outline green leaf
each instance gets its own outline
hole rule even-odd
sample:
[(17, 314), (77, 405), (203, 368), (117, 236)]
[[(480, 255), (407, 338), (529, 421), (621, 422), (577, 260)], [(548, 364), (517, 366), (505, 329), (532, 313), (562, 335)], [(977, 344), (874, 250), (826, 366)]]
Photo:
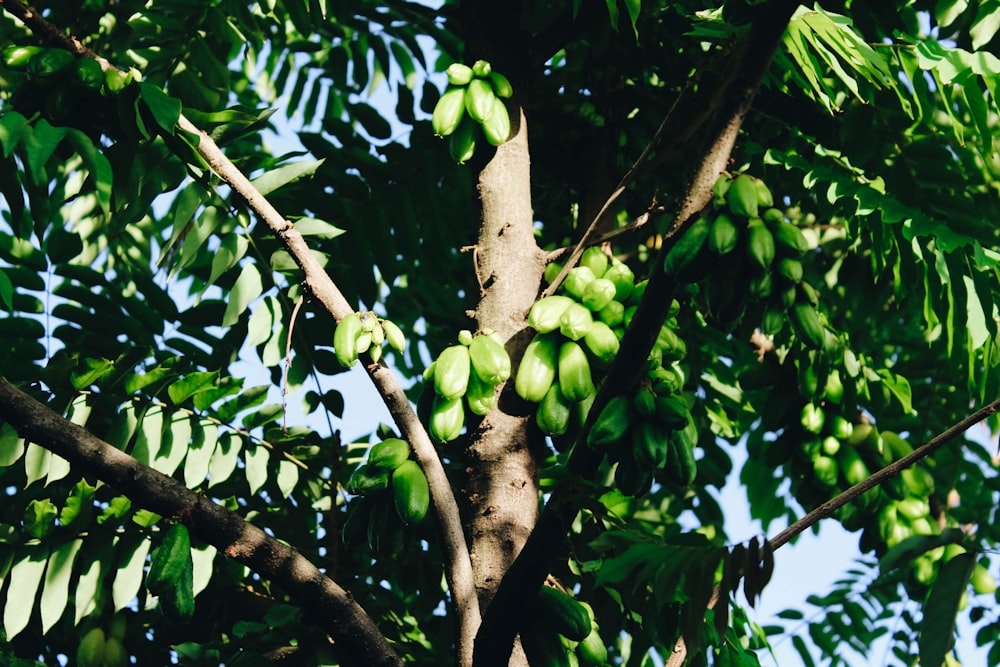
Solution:
[(46, 566), (50, 548), (43, 545), (29, 548), (20, 554), (20, 559), (12, 568), (9, 575), (9, 585), (6, 592), (6, 604), (4, 608), (3, 621), (7, 641), (12, 640), (26, 628), (35, 606), (35, 600)]
[(921, 623), (918, 644), (921, 665), (940, 665), (944, 663), (945, 656), (954, 644), (954, 635), (955, 623), (963, 595), (967, 589), (971, 576), (976, 564), (976, 553), (967, 552), (957, 555), (942, 565), (923, 606), (923, 619)]
[(637, 20), (638, 20), (641, 8), (641, 0), (625, 0), (625, 5), (635, 37), (638, 39)]
[(327, 240), (335, 238), (345, 231), (325, 221), (314, 218), (306, 217), (295, 219), (294, 224), (297, 231), (304, 236), (313, 236)]
[(165, 93), (160, 86), (144, 82), (138, 82), (140, 97), (147, 107), (158, 125), (169, 134), (173, 134), (181, 113), (181, 102)]
[(185, 376), (168, 386), (167, 391), (170, 398), (174, 403), (179, 404), (183, 402), (198, 392), (205, 391), (213, 387), (217, 381), (219, 376), (218, 370), (211, 372), (194, 372)]
[(0, 307), (5, 307), (8, 311), (13, 312), (13, 305), (14, 287), (6, 272), (0, 269)]
[(31, 535), (36, 538), (43, 538), (53, 529), (58, 510), (49, 498), (44, 499), (34, 499), (29, 502), (24, 513), (23, 522), (25, 530)]
[(245, 255), (249, 245), (245, 236), (234, 232), (224, 237), (212, 260), (212, 269), (208, 284), (214, 284), (221, 275), (236, 265)]
[(27, 164), (34, 183), (40, 185), (47, 182), (46, 171), (46, 164), (68, 131), (67, 127), (54, 127), (44, 119), (39, 119), (24, 141)]
[(166, 432), (162, 445), (150, 466), (168, 476), (172, 476), (187, 454), (192, 432), (191, 418), (186, 412), (178, 411), (171, 416), (169, 427), (169, 438)]
[(50, 451), (34, 443), (30, 443), (25, 454), (25, 459), (26, 487), (39, 480), (44, 478), (48, 473), (49, 465), (52, 455)]
[(19, 437), (17, 432), (12, 425), (5, 423), (0, 425), (0, 468), (10, 466), (19, 460), (24, 453), (25, 449), (25, 441)]
[(44, 585), (40, 601), (40, 608), (43, 634), (47, 634), (62, 616), (68, 602), (71, 577), (75, 560), (83, 543), (83, 539), (75, 539), (59, 546), (51, 553), (45, 573)]
[(298, 482), (300, 471), (298, 465), (286, 459), (280, 461), (278, 466), (277, 479), (278, 487), (284, 497), (288, 499)]
[(209, 477), (210, 464), (218, 441), (218, 428), (214, 423), (202, 420), (196, 429), (184, 463), (184, 478), (187, 488), (195, 488), (205, 482)]
[(130, 454), (141, 462), (150, 465), (157, 456), (162, 444), (163, 437), (162, 433), (164, 417), (162, 407), (153, 405), (146, 410), (141, 419), (134, 449)]
[(125, 539), (118, 540), (118, 566), (115, 572), (112, 588), (112, 598), (115, 612), (120, 611), (130, 604), (137, 595), (141, 587), (146, 557), (150, 548), (150, 541), (142, 537), (136, 540), (128, 539), (132, 544), (127, 544)]
[(5, 158), (9, 157), (27, 129), (30, 133), (30, 129), (27, 119), (21, 114), (15, 111), (6, 111), (0, 118), (0, 144), (3, 148), (3, 154)]
[(245, 456), (247, 481), (249, 485), (251, 495), (256, 494), (263, 486), (267, 480), (268, 474), (268, 464), (270, 453), (268, 449), (261, 444), (251, 449), (248, 449)]
[(1000, 28), (1000, 3), (995, 2), (981, 2), (977, 14), (969, 31), (972, 38), (972, 47), (977, 50), (989, 43), (995, 36)]
[(111, 163), (100, 149), (96, 147), (89, 137), (79, 130), (71, 129), (66, 137), (83, 160), (85, 166), (90, 173), (98, 199), (98, 203), (102, 211), (107, 215), (112, 214), (111, 201), (113, 182), (113, 174)]
[[(243, 446), (243, 440), (240, 436), (227, 432), (219, 436), (210, 458), (208, 470), (208, 487), (210, 488), (229, 479), (236, 468), (240, 452)], [(250, 472), (248, 463), (247, 474)]]
[(100, 593), (102, 589), (103, 575), (103, 567), (99, 557), (101, 554), (90, 550), (91, 544), (88, 544), (88, 550), (84, 553), (93, 558), (81, 574), (74, 589), (75, 607), (75, 624), (78, 625), (82, 619), (99, 609)]
[(231, 326), (235, 324), (251, 302), (260, 296), (263, 290), (261, 275), (256, 264), (248, 263), (243, 268), (241, 273), (228, 296), (226, 311), (223, 317), (222, 326)]
[(314, 175), (325, 160), (321, 159), (316, 161), (302, 161), (288, 164), (268, 172), (250, 181), (261, 194), (266, 196), (279, 188), (303, 178)]
[(192, 593), (196, 596), (207, 588), (214, 570), (213, 565), (215, 557), (218, 553), (216, 548), (211, 545), (207, 544), (195, 547), (191, 551), (193, 575), (193, 580)]
[(939, 534), (923, 535), (913, 535), (904, 539), (886, 552), (879, 560), (879, 570), (884, 575), (899, 567), (907, 567), (915, 558), (924, 553), (941, 546), (954, 543), (960, 543), (965, 536), (959, 528), (947, 528)]

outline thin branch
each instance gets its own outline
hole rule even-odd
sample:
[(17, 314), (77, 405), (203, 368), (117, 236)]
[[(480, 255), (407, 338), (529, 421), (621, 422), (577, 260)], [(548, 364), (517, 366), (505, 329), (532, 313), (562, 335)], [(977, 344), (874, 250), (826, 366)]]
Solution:
[(352, 665), (402, 666), (403, 662), (390, 646), (373, 621), (346, 590), (326, 576), (305, 557), (232, 512), (185, 486), (180, 482), (151, 468), (71, 422), (0, 377), (0, 418), (13, 426), (20, 436), (64, 458), (78, 469), (119, 489), (139, 506), (166, 517), (181, 517), (198, 538), (214, 546), (222, 553), (282, 587), (333, 638), (338, 649)]
[[(445, 573), (460, 626), (467, 629), (478, 628), (481, 619), (468, 549), (455, 496), (442, 464), (426, 430), (421, 423), (395, 375), (385, 365), (374, 363), (366, 355), (365, 368), (404, 437), (410, 442), (417, 460), (429, 482), (431, 501), (442, 535), (443, 546), (446, 556)], [(304, 239), (291, 222), (285, 219), (226, 156), (214, 141), (182, 114), (178, 120), (178, 129), (197, 139), (195, 149), (215, 173), (246, 201), (248, 205), (278, 238), (303, 272), (305, 285), (337, 322), (355, 310), (312, 254)], [(100, 58), (78, 40), (67, 36), (19, 0), (0, 0), (0, 5), (45, 39), (79, 55), (96, 59), (106, 69), (113, 67), (106, 59)]]
[[(1000, 411), (1000, 399), (997, 399), (963, 419), (921, 445), (905, 456), (887, 465), (865, 479), (825, 502), (779, 533), (769, 542), (775, 550), (783, 546), (795, 537), (870, 490), (890, 480), (917, 462), (933, 453), (947, 443), (982, 421)], [(665, 663), (665, 667), (681, 667), (686, 655), (686, 646), (682, 638), (675, 645), (672, 654)], [(719, 590), (716, 586), (708, 609), (712, 609), (718, 598)]]

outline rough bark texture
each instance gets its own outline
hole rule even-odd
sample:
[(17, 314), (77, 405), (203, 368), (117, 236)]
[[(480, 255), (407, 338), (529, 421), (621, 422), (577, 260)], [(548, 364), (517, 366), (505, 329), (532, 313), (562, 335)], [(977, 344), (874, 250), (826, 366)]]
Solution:
[[(519, 552), (535, 523), (539, 511), (537, 467), (532, 451), (540, 440), (540, 434), (534, 427), (528, 407), (514, 393), (512, 380), (502, 393), (498, 408), (485, 417), (473, 434), (468, 452), (466, 499), (469, 507), (468, 522), (474, 575), (481, 606), (486, 607), (500, 581)], [(483, 219), (477, 250), (477, 266), (484, 293), (476, 312), (479, 329), (495, 329), (504, 340), (513, 359), (518, 359), (532, 334), (525, 321), (526, 315), (538, 292), (544, 265), (542, 255), (534, 240), (529, 178), (530, 168), (525, 122), (522, 115), (516, 136), (498, 149), (495, 156), (481, 172), (479, 185), (482, 202)]]

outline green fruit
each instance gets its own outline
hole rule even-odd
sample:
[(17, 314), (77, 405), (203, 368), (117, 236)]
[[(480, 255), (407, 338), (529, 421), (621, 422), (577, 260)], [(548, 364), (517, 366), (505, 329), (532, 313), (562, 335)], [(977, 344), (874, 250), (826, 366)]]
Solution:
[(495, 95), (500, 98), (510, 98), (513, 94), (512, 86), (509, 80), (503, 75), (495, 71), (491, 71), (488, 77), (492, 86)]
[(469, 347), (459, 344), (450, 346), (443, 350), (435, 362), (434, 385), (436, 393), (444, 398), (451, 399), (459, 398), (466, 393), (471, 367)]
[(720, 175), (712, 186), (713, 202), (718, 206), (725, 204), (725, 196), (733, 181), (733, 177), (727, 173), (722, 173)]
[(497, 99), (489, 82), (481, 79), (474, 79), (465, 87), (464, 98), (465, 108), (471, 118), (481, 124), (492, 115), (496, 108), (494, 102)]
[(778, 273), (788, 281), (794, 283), (798, 283), (802, 280), (803, 274), (803, 267), (800, 261), (787, 257), (782, 257), (778, 263)]
[(597, 393), (593, 381), (590, 366), (585, 352), (578, 344), (572, 341), (566, 341), (560, 347), (558, 358), (558, 383), (563, 395), (568, 401), (575, 402), (583, 400)]
[(429, 434), (441, 442), (449, 442), (458, 438), (465, 424), (465, 416), (463, 403), (461, 398), (448, 399), (436, 394), (433, 401), (433, 405), (429, 421)]
[(96, 90), (100, 89), (104, 82), (104, 72), (101, 66), (97, 61), (90, 58), (82, 57), (77, 60), (74, 72), (76, 82), (84, 87)]
[(609, 280), (602, 278), (594, 278), (584, 289), (582, 297), (582, 303), (588, 308), (593, 311), (600, 311), (609, 303), (615, 299), (616, 290), (614, 283)]
[(511, 375), (511, 360), (502, 343), (487, 335), (480, 335), (473, 338), (469, 346), (469, 354), (473, 372), (479, 376), (484, 382), (492, 386), (505, 382)]
[(633, 398), (633, 405), (640, 417), (649, 417), (655, 414), (655, 396), (652, 391), (645, 389), (640, 389)]
[(773, 228), (774, 237), (777, 244), (791, 251), (796, 254), (802, 254), (809, 250), (809, 244), (802, 232), (797, 226), (784, 220), (780, 220)]
[(681, 428), (690, 421), (690, 413), (686, 400), (679, 394), (670, 394), (668, 395), (657, 395), (654, 400), (654, 412), (657, 418), (671, 428)]
[(724, 212), (720, 212), (712, 223), (710, 233), (708, 239), (708, 246), (711, 251), (718, 255), (724, 255), (734, 250), (738, 243), (740, 231), (733, 219), (729, 215)]
[(775, 335), (783, 328), (786, 317), (783, 309), (774, 306), (774, 304), (769, 304), (765, 309), (762, 317), (761, 330), (765, 335)]
[(609, 266), (609, 260), (607, 254), (597, 246), (590, 246), (582, 254), (579, 261), (579, 265), (588, 267), (592, 272), (595, 278), (602, 278), (607, 271)]
[(408, 442), (399, 438), (387, 438), (372, 447), (368, 456), (368, 464), (375, 467), (390, 470), (394, 470), (406, 460), (408, 459), (410, 452), (410, 446)]
[(812, 403), (808, 403), (803, 406), (800, 416), (800, 422), (802, 427), (807, 431), (816, 434), (821, 434), (825, 421), (825, 414), (820, 406)]
[(625, 307), (620, 301), (613, 300), (597, 313), (600, 321), (606, 324), (610, 327), (616, 327), (623, 323)]
[(104, 656), (104, 649), (106, 642), (105, 632), (100, 628), (95, 627), (88, 631), (82, 638), (78, 647), (76, 656), (78, 667), (102, 667)]
[[(623, 303), (627, 305), (638, 305), (642, 298), (648, 285), (648, 279), (635, 283), (627, 298)], [(668, 314), (668, 318), (674, 315)]]
[(754, 178), (747, 174), (741, 174), (735, 178), (726, 192), (725, 197), (727, 203), (733, 214), (747, 218), (757, 218), (759, 202), (757, 185)]
[(191, 566), (190, 537), (186, 526), (178, 523), (171, 526), (166, 531), (160, 544), (153, 552), (148, 572), (146, 578), (146, 585), (150, 592), (157, 595), (176, 587), (185, 570), (189, 570)]
[(556, 262), (551, 262), (546, 265), (543, 275), (543, 278), (547, 284), (551, 285), (561, 272), (563, 267), (563, 264)]
[(836, 486), (839, 476), (839, 466), (837, 460), (826, 455), (820, 455), (813, 458), (813, 464), (814, 474), (817, 480), (822, 484), (829, 487)]
[(568, 652), (560, 640), (559, 635), (548, 628), (537, 623), (527, 622), (520, 629), (520, 636), (521, 644), (530, 667), (572, 667), (568, 656)]
[(540, 430), (546, 435), (555, 436), (565, 434), (567, 431), (571, 414), (571, 403), (563, 396), (559, 383), (553, 383), (539, 404), (536, 413), (536, 422)]
[(447, 68), (445, 72), (452, 86), (465, 86), (473, 79), (473, 71), (471, 67), (461, 63), (453, 63)]
[(763, 208), (772, 207), (774, 204), (773, 194), (761, 178), (752, 177), (756, 188), (758, 208)]
[(552, 295), (538, 300), (532, 306), (529, 312), (527, 321), (530, 326), (540, 333), (548, 333), (558, 329), (561, 316), (570, 305), (574, 303), (573, 299), (564, 295)]
[(103, 656), (103, 663), (104, 667), (123, 667), (129, 663), (128, 655), (120, 639), (114, 637), (110, 637), (105, 641)]
[(659, 331), (655, 346), (661, 350), (663, 359), (667, 361), (673, 361), (683, 359), (686, 355), (687, 350), (686, 343), (671, 329), (664, 324)]
[(7, 67), (17, 70), (26, 68), (30, 60), (42, 51), (42, 47), (36, 46), (10, 46), (5, 48), (2, 55), (3, 60)]
[(486, 382), (475, 372), (470, 374), (468, 387), (465, 396), (466, 401), (470, 410), (475, 414), (483, 417), (495, 408), (497, 402), (495, 389), (495, 385)]
[(549, 627), (557, 633), (573, 641), (581, 641), (589, 635), (592, 629), (590, 617), (585, 607), (569, 595), (555, 588), (547, 586), (542, 586), (537, 595), (537, 613), (544, 626)]
[(393, 322), (384, 318), (381, 323), (385, 339), (393, 349), (402, 354), (404, 352), (406, 343), (404, 334), (400, 328)]
[(981, 564), (977, 564), (975, 567), (971, 576), (971, 584), (976, 594), (983, 595), (991, 595), (997, 590), (997, 582), (990, 574), (986, 568)]
[(696, 282), (706, 275), (711, 266), (705, 263), (707, 251), (703, 253), (711, 229), (711, 225), (707, 218), (699, 217), (690, 227), (676, 242), (667, 254), (664, 260), (664, 272), (682, 282)]
[(659, 469), (665, 466), (671, 453), (670, 430), (657, 420), (641, 419), (632, 431), (632, 440), (633, 454), (639, 463)]
[(687, 426), (683, 429), (674, 433), (668, 440), (669, 446), (667, 459), (664, 469), (667, 478), (674, 484), (681, 487), (688, 487), (694, 482), (697, 472), (697, 466), (694, 454), (694, 444), (691, 433), (693, 429), (693, 439), (697, 439), (697, 430), (692, 421), (689, 421)]
[(561, 337), (556, 333), (544, 334), (538, 333), (528, 345), (520, 362), (515, 379), (515, 390), (517, 394), (527, 401), (538, 403), (543, 399), (555, 379), (558, 361), (559, 345)]
[(603, 362), (610, 363), (617, 355), (620, 348), (620, 341), (609, 325), (601, 321), (594, 321), (583, 339), (584, 345), (594, 357)]
[(432, 113), (432, 127), (435, 135), (443, 137), (451, 135), (457, 130), (465, 112), (465, 104), (464, 100), (465, 90), (460, 87), (454, 87), (445, 91), (439, 99)]
[(838, 453), (841, 446), (841, 442), (837, 437), (830, 435), (823, 439), (821, 448), (823, 453), (827, 456), (834, 456)]
[(452, 134), (449, 143), (449, 149), (451, 157), (459, 164), (463, 164), (472, 158), (475, 152), (477, 137), (479, 130), (479, 124), (470, 118), (466, 117), (461, 120), (458, 126)]
[(820, 320), (819, 314), (815, 307), (808, 303), (796, 302), (788, 310), (789, 319), (796, 333), (806, 345), (815, 348), (822, 348), (825, 338), (825, 329)]
[(830, 432), (832, 436), (839, 440), (847, 440), (852, 436), (854, 427), (850, 421), (841, 415), (835, 415), (829, 423), (830, 427)]
[(562, 335), (571, 340), (576, 341), (584, 337), (593, 325), (593, 317), (590, 310), (585, 306), (573, 301), (560, 316), (559, 326), (559, 330)]
[(482, 78), (489, 76), (492, 72), (491, 64), (487, 61), (483, 60), (476, 60), (472, 66), (472, 70), (475, 77)]
[(614, 484), (618, 491), (628, 496), (640, 496), (649, 492), (653, 479), (651, 466), (639, 462), (632, 456), (623, 456), (618, 462), (614, 470)]
[(391, 469), (366, 464), (356, 468), (347, 482), (346, 489), (351, 495), (366, 495), (381, 492), (388, 488)]
[(27, 72), (30, 78), (42, 81), (51, 79), (68, 70), (76, 60), (76, 56), (62, 48), (45, 48), (31, 57), (27, 65)]
[(768, 269), (774, 261), (775, 255), (775, 241), (771, 232), (760, 218), (753, 218), (747, 227), (748, 237), (747, 248), (750, 258), (761, 268)]
[(851, 486), (855, 485), (868, 478), (870, 473), (868, 468), (854, 447), (846, 446), (842, 446), (838, 453), (838, 462), (846, 480)]
[(578, 644), (576, 650), (580, 660), (586, 667), (602, 667), (607, 663), (608, 655), (607, 648), (596, 627), (593, 627), (591, 633)]
[(570, 295), (574, 297), (578, 300), (582, 300), (583, 294), (587, 285), (597, 277), (588, 266), (577, 266), (567, 272), (566, 278), (563, 284), (563, 289)]
[(623, 302), (628, 298), (634, 286), (635, 280), (635, 276), (632, 270), (625, 264), (616, 260), (612, 264), (601, 277), (610, 280), (616, 287), (615, 300)]
[(334, 334), (334, 343), (335, 353), (339, 363), (345, 368), (349, 368), (357, 362), (358, 356), (356, 341), (362, 329), (360, 317), (357, 313), (352, 313), (344, 317), (337, 325)]
[(430, 507), (429, 487), (426, 477), (417, 462), (412, 460), (407, 460), (393, 471), (391, 479), (393, 491), (394, 505), (399, 516), (405, 524), (419, 523), (426, 515)]
[(927, 517), (930, 513), (930, 506), (926, 499), (909, 496), (896, 502), (896, 509), (898, 514), (902, 516), (907, 520), (912, 522)]
[(587, 435), (587, 443), (590, 448), (601, 449), (613, 446), (623, 440), (636, 416), (631, 400), (624, 396), (614, 396), (604, 407)]
[(484, 135), (489, 143), (494, 146), (499, 146), (506, 142), (510, 137), (511, 127), (509, 112), (502, 99), (494, 96), (492, 100), (493, 109), (487, 118), (483, 121), (482, 126)]

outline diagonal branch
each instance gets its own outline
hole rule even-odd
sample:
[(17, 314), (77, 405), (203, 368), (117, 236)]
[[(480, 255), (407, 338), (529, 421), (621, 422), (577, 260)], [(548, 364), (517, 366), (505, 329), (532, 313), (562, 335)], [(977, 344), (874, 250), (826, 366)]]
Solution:
[[(469, 553), (455, 496), (434, 446), (394, 374), (385, 365), (371, 362), (370, 357), (365, 357), (365, 368), (404, 437), (410, 442), (416, 457), (429, 482), (431, 501), (441, 532), (446, 557), (445, 572), (456, 614), (460, 637), (471, 637), (480, 623), (480, 614)], [(285, 219), (226, 156), (214, 141), (181, 114), (177, 127), (197, 139), (196, 150), (217, 175), (247, 201), (248, 205), (279, 239), (304, 273), (304, 284), (337, 322), (354, 310), (310, 251), (303, 237), (291, 222)], [(35, 11), (18, 0), (0, 0), (0, 6), (10, 12), (40, 37), (77, 55), (97, 59), (105, 69), (113, 67), (108, 61), (98, 56), (76, 39), (65, 35)], [(466, 650), (471, 656), (471, 645)]]
[[(887, 465), (860, 482), (820, 505), (767, 541), (775, 550), (783, 546), (803, 532), (870, 490), (893, 478), (922, 459), (930, 455), (947, 443), (989, 417), (1000, 412), (1000, 399), (997, 399), (959, 421), (921, 445), (905, 456)], [(686, 645), (682, 637), (674, 646), (672, 654), (665, 663), (665, 667), (681, 667), (687, 653)], [(713, 609), (719, 598), (720, 588), (716, 587), (707, 608)]]
[(60, 416), (44, 405), (0, 377), (0, 419), (12, 425), (20, 436), (64, 458), (86, 474), (104, 481), (125, 493), (139, 506), (166, 517), (181, 517), (198, 538), (216, 547), (219, 551), (279, 585), (295, 599), (335, 641), (345, 660), (354, 665), (402, 666), (403, 662), (388, 643), (373, 621), (348, 592), (326, 576), (308, 559), (234, 513), (189, 489), (180, 482), (153, 469)]
[[(639, 377), (673, 297), (675, 282), (662, 271), (663, 258), (695, 216), (710, 201), (712, 185), (726, 166), (742, 124), (792, 14), (799, 3), (793, 0), (772, 0), (760, 7), (740, 53), (736, 54), (738, 69), (722, 96), (722, 102), (706, 149), (700, 158), (675, 220), (665, 235), (665, 242), (657, 259), (643, 297), (621, 342), (620, 351), (597, 395), (567, 463), (570, 472), (587, 480), (595, 476), (602, 457), (584, 445), (585, 437), (603, 408), (613, 396), (626, 392)], [(564, 483), (553, 492), (525, 546), (501, 583), (490, 606), (486, 611), (476, 642), (476, 665), (499, 667), (507, 663), (520, 620), (533, 597), (524, 592), (538, 590), (549, 571), (551, 563), (566, 540), (565, 526), (570, 525), (579, 506), (573, 500), (574, 489)]]

